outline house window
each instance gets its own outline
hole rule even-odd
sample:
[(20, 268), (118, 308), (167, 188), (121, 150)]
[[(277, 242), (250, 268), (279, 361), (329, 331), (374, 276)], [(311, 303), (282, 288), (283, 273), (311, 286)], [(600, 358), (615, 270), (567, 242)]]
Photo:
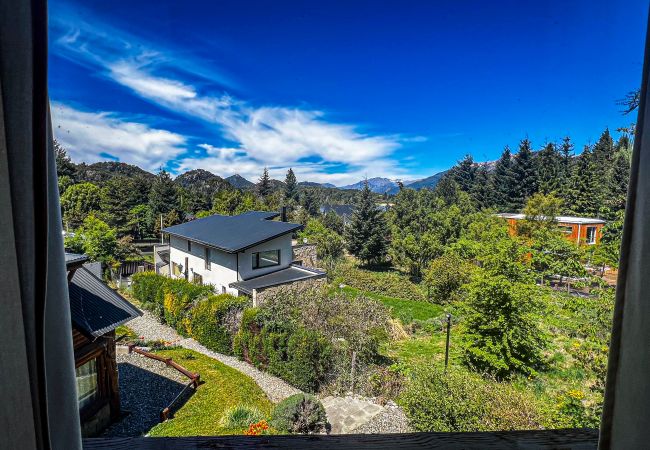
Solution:
[(198, 273), (193, 273), (193, 281), (194, 283), (202, 285), (203, 283), (203, 279), (202, 275), (196, 274)]
[(252, 254), (252, 268), (257, 269), (279, 265), (280, 263), (280, 250), (269, 250), (271, 251), (256, 252)]
[(559, 226), (559, 230), (563, 233), (569, 235), (571, 235), (573, 232), (573, 227), (571, 226)]
[(227, 293), (226, 288), (225, 286), (222, 286), (222, 293), (225, 294)]
[(175, 276), (181, 276), (182, 274), (181, 270), (180, 265), (175, 262), (172, 262), (172, 274)]
[(97, 363), (95, 358), (76, 368), (77, 396), (80, 410), (93, 403), (98, 394), (97, 381)]
[(204, 257), (205, 261), (205, 269), (207, 270), (211, 270), (211, 254), (210, 249), (209, 247), (205, 247)]
[(192, 244), (191, 241), (188, 240), (187, 243), (187, 251), (190, 252), (191, 252), (192, 248)]
[(595, 244), (596, 242), (596, 232), (597, 228), (593, 226), (591, 227), (587, 227), (586, 234), (586, 243), (589, 244)]

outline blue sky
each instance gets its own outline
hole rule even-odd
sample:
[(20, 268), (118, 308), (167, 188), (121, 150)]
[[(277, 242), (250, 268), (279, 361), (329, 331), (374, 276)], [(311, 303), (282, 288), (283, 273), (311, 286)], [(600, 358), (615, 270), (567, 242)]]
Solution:
[(202, 167), (224, 177), (237, 173), (255, 181), (267, 165), (273, 177), (282, 179), (288, 167), (293, 167), (300, 180), (347, 184), (368, 177), (382, 176), (407, 180), (428, 176), (445, 169), (470, 152), (478, 161), (495, 160), (506, 144), (515, 149), (519, 140), (528, 136), (536, 148), (570, 134), (578, 150), (595, 141), (606, 126), (613, 131), (635, 119), (621, 114), (615, 101), (640, 84), (648, 2), (632, 0), (624, 2), (600, 1), (380, 1), (176, 1), (114, 0), (107, 2), (50, 0), (50, 87), (55, 133), (76, 161), (121, 160), (154, 171), (163, 166), (175, 173)]

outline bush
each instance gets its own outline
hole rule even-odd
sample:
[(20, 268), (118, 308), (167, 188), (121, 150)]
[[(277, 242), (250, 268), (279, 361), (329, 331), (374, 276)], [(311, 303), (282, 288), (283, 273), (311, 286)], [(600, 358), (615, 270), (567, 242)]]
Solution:
[(413, 371), (405, 389), (398, 402), (403, 407), (411, 425), (416, 431), (427, 432), (465, 432), (540, 428), (541, 417), (534, 399), (523, 394), (510, 385), (488, 380), (464, 370), (449, 368), (446, 373), (442, 370), (429, 367), (419, 367)]
[(247, 297), (236, 297), (226, 294), (212, 296), (200, 301), (188, 311), (187, 316), (182, 324), (189, 335), (208, 348), (214, 351), (227, 354), (232, 354), (232, 341), (239, 329), (242, 313), (249, 301)]
[(469, 282), (475, 266), (455, 253), (449, 252), (431, 262), (427, 270), (425, 276), (425, 282), (429, 286), (431, 295), (431, 300), (438, 303), (448, 303), (461, 299), (463, 286)]
[(321, 432), (325, 427), (327, 423), (327, 418), (324, 407), (318, 399), (311, 395), (301, 393), (289, 397), (278, 404), (273, 411), (271, 421), (271, 425), (276, 429), (283, 432), (308, 434)]
[(238, 405), (238, 406), (228, 409), (225, 413), (221, 420), (221, 425), (226, 428), (239, 428), (243, 429), (247, 428), (252, 424), (259, 422), (264, 419), (264, 416), (260, 410), (256, 408), (242, 405)]
[(373, 271), (359, 268), (350, 262), (337, 264), (334, 274), (338, 281), (360, 290), (366, 291), (385, 296), (411, 300), (426, 300), (426, 296), (419, 286), (411, 281), (408, 276), (395, 271)]

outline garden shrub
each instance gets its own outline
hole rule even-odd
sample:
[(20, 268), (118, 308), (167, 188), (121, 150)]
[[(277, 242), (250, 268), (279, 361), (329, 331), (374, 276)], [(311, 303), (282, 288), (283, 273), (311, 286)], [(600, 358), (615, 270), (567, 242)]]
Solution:
[(331, 353), (331, 344), (319, 333), (299, 327), (294, 328), (287, 324), (271, 323), (265, 324), (263, 320), (264, 312), (258, 308), (249, 308), (244, 311), (242, 319), (242, 325), (233, 342), (235, 354), (248, 362), (281, 378), (300, 389), (312, 392), (317, 391), (324, 379), (329, 368)]
[(405, 383), (405, 378), (409, 371), (406, 367), (400, 364), (394, 364), (390, 366), (377, 366), (372, 368), (368, 373), (366, 384), (363, 388), (366, 394), (376, 398), (379, 403), (383, 404), (388, 400), (393, 400), (397, 398), (403, 390)]
[(252, 424), (256, 423), (264, 419), (263, 413), (258, 408), (243, 405), (239, 405), (227, 410), (221, 419), (221, 425), (226, 428), (239, 428), (243, 429), (247, 428)]
[(462, 258), (457, 254), (453, 252), (448, 252), (431, 262), (425, 274), (425, 280), (431, 295), (431, 301), (438, 303), (449, 303), (462, 299), (463, 288), (470, 280), (475, 268), (473, 264)]
[(532, 397), (524, 395), (508, 384), (484, 379), (480, 376), (458, 368), (449, 368), (446, 372), (440, 369), (420, 366), (413, 371), (398, 402), (403, 407), (411, 425), (417, 431), (458, 432), (488, 431), (539, 428), (541, 419), (537, 404)]
[(426, 300), (426, 296), (423, 290), (416, 284), (411, 281), (409, 277), (396, 271), (373, 271), (359, 268), (355, 265), (349, 262), (342, 262), (335, 267), (334, 274), (337, 281), (363, 291), (366, 291), (385, 296), (411, 300)]
[(184, 323), (186, 333), (211, 350), (226, 354), (232, 354), (232, 341), (239, 328), (243, 310), (250, 300), (245, 297), (237, 297), (227, 294), (221, 294), (198, 301), (187, 313), (187, 319)]
[(315, 397), (311, 395), (300, 393), (291, 396), (279, 403), (275, 408), (272, 414), (271, 425), (276, 429), (283, 432), (308, 434), (321, 432), (327, 424), (327, 418), (325, 410), (320, 401)]

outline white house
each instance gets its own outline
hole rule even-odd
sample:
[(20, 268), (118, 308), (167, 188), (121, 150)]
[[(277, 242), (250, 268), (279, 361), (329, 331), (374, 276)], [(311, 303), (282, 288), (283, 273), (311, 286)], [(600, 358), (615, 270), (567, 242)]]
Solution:
[(253, 211), (235, 216), (214, 215), (163, 229), (164, 233), (169, 236), (169, 246), (158, 246), (155, 251), (157, 258), (162, 257), (162, 261), (157, 261), (157, 269), (165, 268), (164, 273), (171, 276), (214, 286), (217, 292), (239, 295), (243, 294), (255, 297), (257, 292), (274, 286), (324, 277), (325, 273), (294, 264), (292, 244), (292, 234), (303, 225), (273, 220), (279, 213)]

